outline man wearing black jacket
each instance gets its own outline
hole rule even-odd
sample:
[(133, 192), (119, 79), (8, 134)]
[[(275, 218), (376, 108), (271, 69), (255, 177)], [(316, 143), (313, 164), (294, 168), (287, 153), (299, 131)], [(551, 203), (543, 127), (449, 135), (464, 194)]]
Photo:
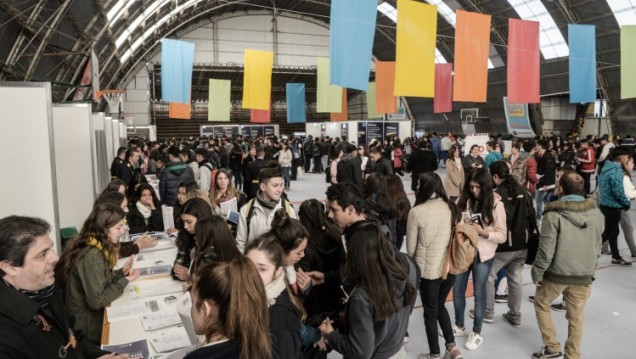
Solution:
[(369, 148), (369, 157), (371, 161), (367, 166), (369, 175), (371, 173), (379, 173), (385, 175), (394, 174), (392, 166), (388, 159), (382, 156), (381, 150), (382, 151), (381, 147), (377, 146)]
[(418, 143), (418, 149), (411, 154), (407, 167), (407, 171), (411, 171), (412, 183), (410, 188), (416, 192), (419, 175), (420, 173), (429, 172), (434, 172), (438, 167), (438, 161), (436, 155), (431, 149), (431, 144), (421, 139)]
[(547, 140), (538, 140), (536, 147), (537, 173), (538, 182), (536, 186), (537, 190), (535, 195), (536, 203), (536, 217), (539, 222), (541, 220), (543, 211), (543, 204), (549, 200), (555, 186), (556, 167), (555, 158), (552, 152), (547, 149)]
[(42, 219), (27, 217), (11, 216), (0, 219), (0, 289), (0, 358), (26, 358), (31, 359), (50, 358), (83, 359), (121, 359), (128, 358), (128, 354), (117, 355), (113, 356), (88, 342), (80, 332), (74, 333), (71, 328), (72, 318), (65, 308), (63, 291), (54, 284), (54, 268), (59, 258), (55, 253), (50, 235), (50, 225)]
[(354, 184), (362, 192), (362, 182), (361, 159), (356, 155), (358, 154), (356, 146), (349, 144), (342, 145), (342, 151), (345, 155), (340, 160), (337, 165), (337, 183), (349, 182)]

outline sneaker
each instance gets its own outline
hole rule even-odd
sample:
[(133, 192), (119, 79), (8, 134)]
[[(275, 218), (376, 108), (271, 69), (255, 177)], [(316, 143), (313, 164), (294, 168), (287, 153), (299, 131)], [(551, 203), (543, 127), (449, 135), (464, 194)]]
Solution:
[(463, 355), (461, 353), (458, 347), (455, 345), (449, 350), (447, 349), (443, 358), (444, 359), (463, 359)]
[(496, 293), (495, 298), (495, 302), (498, 303), (507, 303), (509, 298), (508, 294), (501, 295), (497, 295)]
[[(461, 329), (455, 324), (452, 325), (453, 333), (454, 337), (465, 337), (467, 334), (465, 330), (465, 328), (461, 328)], [(443, 330), (442, 332), (441, 328), (438, 328), (438, 334), (440, 337), (444, 337)]]
[(553, 310), (561, 312), (566, 310), (566, 307), (564, 302), (557, 304), (552, 304), (550, 305), (552, 309)]
[(419, 355), (418, 355), (417, 359), (440, 359), (440, 354), (421, 354)]
[(465, 348), (469, 350), (475, 350), (479, 348), (483, 342), (484, 341), (482, 336), (478, 333), (472, 332), (469, 336), (466, 343), (465, 344)]
[(507, 313), (503, 313), (502, 315), (503, 319), (511, 325), (516, 328), (518, 328), (522, 327), (521, 322), (519, 319), (515, 319), (509, 312)]
[(543, 347), (540, 351), (532, 354), (531, 358), (536, 359), (561, 359), (564, 357), (563, 356), (562, 352), (551, 352), (547, 347)]
[(621, 257), (617, 259), (613, 259), (612, 258), (611, 263), (615, 265), (630, 266), (633, 264), (630, 262), (625, 261), (622, 257)]
[(528, 298), (530, 302), (534, 303), (535, 299), (535, 296), (529, 296)]
[[(483, 320), (483, 322), (489, 323), (493, 323), (494, 321), (494, 316), (492, 315), (485, 314)], [(475, 315), (474, 311), (475, 310), (471, 309), (469, 311), (469, 316), (474, 319)]]

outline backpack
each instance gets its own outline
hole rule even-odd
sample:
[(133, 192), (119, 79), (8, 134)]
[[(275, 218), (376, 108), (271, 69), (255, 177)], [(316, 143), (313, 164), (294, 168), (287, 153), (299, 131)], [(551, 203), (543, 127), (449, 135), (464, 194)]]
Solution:
[[(417, 291), (420, 287), (421, 275), (421, 271), (419, 267), (416, 263), (413, 258), (409, 257), (406, 253), (396, 251), (397, 255), (397, 259), (400, 263), (405, 269), (408, 275), (408, 279)], [(411, 306), (411, 311), (413, 310), (415, 303)]]
[(312, 153), (313, 157), (320, 157), (321, 155), (321, 151), (320, 144), (314, 144), (314, 146), (312, 148)]
[[(383, 233), (390, 242), (396, 247), (396, 221), (387, 220), (386, 218), (376, 211), (372, 209), (365, 209), (365, 216), (367, 220), (378, 225)], [(399, 251), (399, 248), (396, 249)]]
[(448, 274), (456, 275), (466, 272), (473, 263), (474, 259), (478, 252), (477, 247), (479, 236), (475, 229), (473, 229), (470, 225), (460, 221), (453, 229), (451, 237), (445, 256), (444, 271), (443, 278), (446, 279)]
[(203, 166), (209, 169), (211, 173), (210, 176), (210, 182), (209, 193), (212, 193), (214, 190), (215, 182), (215, 178), (218, 171), (218, 168), (214, 168), (214, 167), (210, 162), (206, 162)]
[[(248, 209), (246, 217), (246, 226), (247, 232), (246, 237), (249, 237), (250, 229), (251, 218), (253, 217), (254, 213), (254, 201), (257, 199), (255, 198), (250, 199), (245, 205)], [(281, 197), (282, 202), (283, 201), (286, 212), (291, 216), (293, 206), (289, 200), (283, 197)]]

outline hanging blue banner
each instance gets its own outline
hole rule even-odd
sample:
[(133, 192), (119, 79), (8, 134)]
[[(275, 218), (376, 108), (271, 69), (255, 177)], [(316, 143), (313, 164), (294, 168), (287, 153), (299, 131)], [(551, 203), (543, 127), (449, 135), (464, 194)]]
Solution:
[(372, 58), (372, 50), (376, 26), (377, 10), (377, 0), (331, 0), (330, 29), (330, 84), (352, 89), (367, 91)]
[(195, 49), (194, 43), (164, 38), (162, 42), (161, 68), (162, 100), (167, 102), (190, 103), (191, 86), (193, 65)]
[(583, 103), (596, 101), (596, 90), (597, 86), (596, 79), (596, 58), (595, 35), (595, 25), (576, 25), (568, 24), (569, 60), (569, 73), (570, 103)]
[(286, 86), (287, 115), (287, 123), (306, 123), (306, 113), (305, 90), (305, 83), (287, 83)]

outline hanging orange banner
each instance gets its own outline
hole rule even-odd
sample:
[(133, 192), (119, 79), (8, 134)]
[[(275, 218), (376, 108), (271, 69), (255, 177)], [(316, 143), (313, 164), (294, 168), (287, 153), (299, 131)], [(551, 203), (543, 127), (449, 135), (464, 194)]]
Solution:
[(381, 113), (392, 114), (397, 113), (397, 97), (393, 95), (393, 92), (395, 80), (395, 62), (390, 62), (376, 61), (375, 65), (376, 75), (376, 112)]
[(455, 34), (454, 82), (453, 91), (453, 100), (465, 102), (487, 102), (488, 63), (490, 44), (490, 32), (491, 16), (488, 15), (458, 10), (456, 12), (457, 24)]
[(191, 104), (181, 103), (169, 102), (169, 109), (168, 118), (188, 120), (191, 119)]
[(342, 112), (338, 113), (330, 113), (330, 120), (333, 122), (343, 122), (348, 120), (348, 109), (347, 94), (347, 90), (346, 88), (342, 88)]

